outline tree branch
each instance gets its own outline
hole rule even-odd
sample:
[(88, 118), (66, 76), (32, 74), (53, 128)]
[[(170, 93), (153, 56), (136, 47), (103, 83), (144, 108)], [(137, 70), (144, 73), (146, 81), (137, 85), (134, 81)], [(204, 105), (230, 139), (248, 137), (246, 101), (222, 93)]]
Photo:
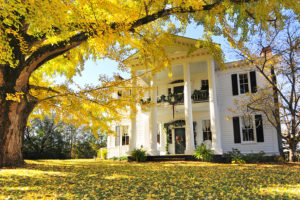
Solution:
[(29, 80), (29, 78), (33, 71), (37, 69), (46, 62), (58, 56), (63, 54), (73, 48), (78, 46), (88, 39), (88, 35), (86, 33), (82, 32), (83, 33), (78, 33), (77, 35), (73, 36), (67, 41), (63, 41), (59, 42), (56, 44), (50, 44), (43, 46), (38, 49), (26, 60), (23, 68), (21, 71), (20, 75), (17, 80), (15, 88), (18, 92), (18, 89), (21, 90), (20, 88), (27, 84), (23, 84)]
[(51, 88), (47, 87), (33, 85), (29, 85), (29, 89), (42, 90), (48, 91), (56, 93), (60, 93), (60, 92)]

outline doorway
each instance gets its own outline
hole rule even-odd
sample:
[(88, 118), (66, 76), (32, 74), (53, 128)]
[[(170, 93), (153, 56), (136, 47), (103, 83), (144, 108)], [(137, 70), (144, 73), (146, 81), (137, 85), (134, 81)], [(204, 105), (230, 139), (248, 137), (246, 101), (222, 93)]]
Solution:
[(184, 154), (184, 152), (186, 148), (185, 133), (185, 128), (175, 128), (175, 154)]

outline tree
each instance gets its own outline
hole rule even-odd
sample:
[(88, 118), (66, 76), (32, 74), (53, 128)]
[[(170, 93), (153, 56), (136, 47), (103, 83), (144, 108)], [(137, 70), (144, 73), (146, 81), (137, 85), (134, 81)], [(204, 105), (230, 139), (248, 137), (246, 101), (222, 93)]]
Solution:
[[(99, 80), (103, 81), (100, 86), (79, 88), (75, 91), (70, 88), (69, 84), (73, 76), (83, 70), (83, 61), (92, 56), (94, 59), (106, 57), (120, 61), (120, 67), (124, 69), (123, 59), (134, 52), (139, 51), (145, 64), (150, 68), (158, 70), (168, 65), (168, 59), (164, 56), (163, 45), (169, 33), (175, 33), (177, 28), (173, 21), (179, 20), (183, 29), (190, 20), (194, 20), (205, 27), (207, 39), (211, 33), (222, 34), (229, 39), (232, 34), (236, 34), (235, 30), (230, 28), (230, 24), (234, 24), (235, 28), (241, 28), (243, 34), (247, 33), (249, 20), (253, 23), (259, 23), (258, 18), (262, 21), (278, 15), (280, 20), (279, 10), (283, 8), (295, 8), (292, 0), (283, 1), (271, 0), (267, 2), (263, 1), (241, 0), (184, 1), (178, 0), (163, 1), (149, 0), (130, 1), (114, 0), (64, 0), (38, 1), (20, 0), (2, 0), (0, 6), (0, 101), (0, 166), (14, 166), (23, 163), (21, 149), (27, 120), (34, 109), (42, 113), (39, 109), (49, 113), (54, 110), (61, 119), (70, 119), (74, 124), (83, 125), (92, 128), (95, 134), (99, 128), (103, 132), (110, 133), (109, 122), (113, 119), (119, 118), (117, 110), (124, 108), (127, 102), (111, 99), (111, 93), (114, 87), (120, 83), (110, 83), (104, 76)], [(54, 85), (50, 79), (58, 75), (66, 77), (66, 84)], [(224, 28), (220, 33), (219, 26)], [(170, 18), (171, 14), (175, 18)]]
[(64, 137), (62, 133), (65, 128), (65, 124), (61, 122), (55, 124), (53, 117), (46, 116), (43, 120), (36, 118), (32, 120), (31, 127), (26, 128), (24, 141), (23, 152), (25, 158), (36, 159), (49, 159), (58, 158), (62, 159), (67, 158), (68, 154), (67, 152), (69, 149), (67, 148), (68, 144)]
[(260, 74), (264, 77), (268, 84), (266, 87), (260, 87), (256, 94), (250, 94), (239, 102), (238, 101), (239, 107), (248, 112), (256, 112), (258, 111), (264, 113), (270, 124), (276, 128), (278, 137), (278, 145), (282, 156), (283, 154), (283, 143), (282, 139), (284, 139), (288, 145), (290, 161), (295, 161), (295, 155), (300, 139), (300, 135), (299, 131), (300, 121), (299, 115), (300, 111), (299, 103), (300, 97), (300, 77), (299, 58), (300, 25), (294, 14), (295, 13), (287, 12), (283, 25), (275, 21), (274, 26), (267, 31), (260, 28), (259, 34), (255, 36), (248, 48), (256, 52), (252, 54), (242, 54), (244, 59), (246, 59), (250, 64), (254, 65)]
[(42, 119), (37, 118), (30, 120), (31, 126), (26, 127), (25, 134), (24, 143), (22, 151), (25, 159), (55, 159), (78, 158), (91, 158), (96, 155), (97, 150), (102, 147), (106, 146), (106, 140), (104, 135), (100, 134), (97, 140), (92, 133), (83, 127), (76, 128), (74, 125), (67, 124), (61, 121), (57, 122), (54, 121), (54, 116), (46, 116)]

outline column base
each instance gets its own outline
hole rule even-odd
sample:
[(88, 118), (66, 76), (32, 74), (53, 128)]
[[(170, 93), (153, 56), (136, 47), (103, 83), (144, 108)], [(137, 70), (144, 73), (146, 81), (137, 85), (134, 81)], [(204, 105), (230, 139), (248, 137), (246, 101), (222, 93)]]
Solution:
[(146, 153), (149, 154), (151, 156), (155, 156), (159, 155), (159, 152), (155, 150), (152, 150)]
[(213, 150), (215, 155), (222, 155), (223, 154), (223, 150), (218, 148), (216, 149), (212, 148), (212, 150)]
[(194, 154), (194, 150), (185, 150), (185, 155), (193, 155)]

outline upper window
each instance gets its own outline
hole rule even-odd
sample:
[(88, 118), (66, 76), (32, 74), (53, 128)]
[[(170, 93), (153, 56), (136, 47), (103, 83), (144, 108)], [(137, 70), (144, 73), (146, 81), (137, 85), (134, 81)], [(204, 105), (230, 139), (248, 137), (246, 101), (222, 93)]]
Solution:
[(253, 141), (255, 141), (254, 134), (254, 130), (253, 126), (254, 128), (253, 120), (251, 116), (243, 116), (242, 118), (241, 116), (242, 128), (242, 138), (244, 142)]
[(232, 94), (235, 95), (244, 94), (249, 92), (251, 88), (251, 93), (255, 93), (257, 92), (256, 73), (255, 71), (250, 71), (249, 73), (233, 74), (231, 75), (232, 87)]
[(209, 86), (208, 80), (201, 80), (201, 90), (208, 90)]
[(240, 89), (240, 94), (243, 94), (249, 92), (248, 76), (248, 74), (246, 73), (244, 74), (239, 74), (239, 81), (240, 85), (239, 83)]
[(122, 96), (122, 93), (123, 92), (119, 91), (117, 93), (117, 97), (119, 100)]

